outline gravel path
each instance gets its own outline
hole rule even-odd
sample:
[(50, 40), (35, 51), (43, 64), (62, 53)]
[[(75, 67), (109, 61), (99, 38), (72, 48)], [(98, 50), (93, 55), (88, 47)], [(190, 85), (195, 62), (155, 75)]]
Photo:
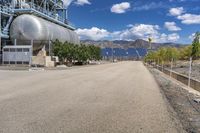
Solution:
[(157, 84), (153, 77), (141, 62), (120, 62), (122, 63), (108, 64), (95, 66), (68, 70), (58, 71), (13, 72), (7, 71), (0, 71), (0, 133), (136, 133), (140, 132), (151, 133), (170, 133), (183, 132), (179, 123), (177, 125), (175, 118), (173, 118), (168, 111), (168, 105), (163, 97)]
[(180, 83), (175, 80), (170, 78), (164, 74), (154, 69), (150, 69), (150, 70), (154, 75), (159, 85), (162, 90), (163, 95), (166, 97), (169, 102), (171, 106), (176, 113), (175, 115), (178, 116), (182, 124), (184, 129), (189, 133), (200, 133), (200, 104), (194, 101), (196, 99), (200, 99), (200, 93), (196, 91), (191, 88), (187, 88), (184, 84)]

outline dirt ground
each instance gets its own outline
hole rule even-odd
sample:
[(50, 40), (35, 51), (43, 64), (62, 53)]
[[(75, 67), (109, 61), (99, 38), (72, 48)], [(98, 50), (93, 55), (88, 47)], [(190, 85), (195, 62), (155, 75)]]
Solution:
[(171, 79), (160, 72), (154, 69), (150, 69), (154, 76), (161, 89), (161, 91), (164, 97), (166, 97), (169, 102), (174, 110), (175, 110), (176, 114), (180, 120), (185, 130), (190, 133), (199, 133), (200, 131), (200, 104), (195, 102), (194, 99), (196, 99), (200, 98), (200, 95), (194, 94), (195, 93), (190, 93), (188, 90), (184, 89), (183, 85), (180, 83), (175, 82), (177, 81), (171, 81), (174, 79)]
[[(173, 66), (173, 70), (184, 75), (188, 76), (189, 68), (189, 61), (178, 61), (174, 67)], [(200, 60), (198, 61), (194, 61), (193, 63), (191, 77), (200, 81)]]

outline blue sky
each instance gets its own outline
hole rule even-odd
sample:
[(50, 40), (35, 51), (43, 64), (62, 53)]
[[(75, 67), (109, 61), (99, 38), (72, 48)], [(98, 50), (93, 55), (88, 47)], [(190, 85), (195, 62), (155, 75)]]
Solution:
[(77, 29), (76, 31), (79, 35), (81, 39), (103, 40), (108, 39), (136, 40), (137, 39), (146, 39), (150, 36), (156, 42), (176, 42), (185, 44), (187, 43), (191, 43), (192, 39), (192, 34), (200, 30), (200, 0), (73, 0), (65, 0), (69, 6), (68, 9), (68, 16), (70, 21), (75, 25)]

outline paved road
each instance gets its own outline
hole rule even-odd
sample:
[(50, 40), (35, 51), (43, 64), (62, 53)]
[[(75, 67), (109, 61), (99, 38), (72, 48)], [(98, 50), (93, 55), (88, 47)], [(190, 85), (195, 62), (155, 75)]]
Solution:
[(48, 71), (26, 72), (18, 72), (0, 71), (0, 133), (133, 133), (137, 132), (160, 133), (167, 132), (172, 133), (177, 132), (181, 132), (167, 110), (167, 106), (153, 77), (141, 62), (121, 62), (121, 63), (101, 65), (97, 66), (87, 67), (61, 71)]

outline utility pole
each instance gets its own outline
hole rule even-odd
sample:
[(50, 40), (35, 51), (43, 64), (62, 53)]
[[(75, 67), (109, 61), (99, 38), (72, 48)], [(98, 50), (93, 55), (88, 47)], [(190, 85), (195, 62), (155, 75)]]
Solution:
[(170, 73), (170, 77), (172, 77), (172, 73), (173, 65), (173, 57), (171, 60), (171, 66)]
[[(0, 55), (2, 54), (2, 40), (1, 40), (1, 34), (2, 34), (2, 26), (1, 26), (1, 9), (0, 9)], [(1, 7), (0, 7), (1, 8)]]
[(148, 38), (149, 44), (150, 46), (150, 50), (152, 50), (152, 38)]

